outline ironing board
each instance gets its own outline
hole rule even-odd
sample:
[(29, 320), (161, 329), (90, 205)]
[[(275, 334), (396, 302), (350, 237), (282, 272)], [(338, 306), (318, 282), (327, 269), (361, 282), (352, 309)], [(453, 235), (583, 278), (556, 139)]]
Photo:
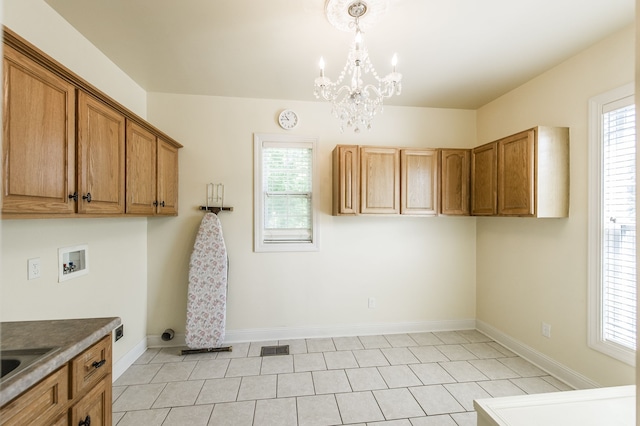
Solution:
[(226, 302), (227, 284), (227, 254), (220, 222), (216, 214), (208, 213), (203, 218), (197, 234), (192, 254), (190, 258), (186, 329), (186, 344), (191, 350), (183, 351), (183, 354), (190, 353), (231, 350), (231, 347), (222, 347), (225, 335)]

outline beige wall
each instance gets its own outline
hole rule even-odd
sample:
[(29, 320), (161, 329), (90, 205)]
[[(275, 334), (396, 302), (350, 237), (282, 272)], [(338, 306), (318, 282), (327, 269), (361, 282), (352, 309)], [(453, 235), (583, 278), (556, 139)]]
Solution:
[[(603, 385), (634, 384), (634, 369), (588, 348), (587, 341), (587, 124), (588, 98), (634, 80), (634, 28), (627, 28), (478, 110), (478, 143), (484, 143), (536, 125), (569, 126), (571, 135), (571, 186), (570, 217), (566, 219), (537, 220), (522, 218), (477, 218), (477, 318), (538, 351)], [(543, 321), (553, 326), (550, 340), (541, 336), (541, 325)]]
[[(1, 220), (1, 246), (0, 321), (111, 316), (120, 316), (125, 324), (125, 336), (114, 345), (114, 362), (146, 338), (147, 260), (147, 220), (143, 218), (107, 219)], [(139, 115), (146, 116), (146, 93), (103, 55), (46, 4), (40, 0), (3, 0), (2, 23)], [(89, 247), (90, 259), (90, 275), (57, 284), (57, 248), (87, 243)], [(40, 256), (43, 276), (38, 280), (26, 281), (27, 259)]]
[[(330, 105), (323, 103), (173, 95), (150, 93), (149, 98), (149, 119), (176, 137), (185, 146), (180, 152), (180, 217), (149, 220), (149, 334), (157, 335), (167, 326), (184, 333), (189, 255), (202, 214), (196, 208), (204, 203), (206, 182), (223, 182), (226, 186), (226, 203), (236, 208), (233, 212), (220, 214), (230, 258), (227, 334), (245, 330), (288, 328), (289, 333), (317, 333), (320, 328), (349, 334), (356, 325), (422, 323), (444, 320), (466, 320), (475, 318), (475, 218), (355, 217), (331, 217), (331, 152), (337, 143), (434, 147), (471, 147), (475, 140), (475, 111), (386, 107), (383, 115), (375, 118), (373, 131), (357, 135), (339, 132), (337, 121), (330, 115)], [(288, 133), (319, 137), (320, 195), (320, 251), (311, 253), (253, 253), (253, 133), (285, 133), (276, 124), (277, 113), (285, 107), (295, 109), (300, 117), (300, 126)], [(367, 309), (367, 300), (369, 296), (377, 298), (377, 309)]]

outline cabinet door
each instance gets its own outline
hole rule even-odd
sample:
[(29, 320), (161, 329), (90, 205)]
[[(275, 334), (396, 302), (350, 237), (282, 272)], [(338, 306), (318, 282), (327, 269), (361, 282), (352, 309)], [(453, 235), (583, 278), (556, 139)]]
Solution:
[(495, 215), (497, 212), (497, 181), (497, 144), (494, 142), (473, 149), (471, 169), (472, 177), (472, 215)]
[(151, 215), (155, 214), (157, 202), (156, 167), (156, 155), (157, 145), (156, 136), (144, 128), (134, 122), (127, 120), (126, 135), (126, 213), (135, 214)]
[(333, 152), (333, 215), (356, 215), (358, 212), (358, 175), (359, 161), (358, 146), (337, 146)]
[(441, 202), (440, 213), (446, 215), (469, 215), (469, 190), (470, 168), (470, 150), (460, 149), (441, 149)]
[(68, 197), (76, 191), (75, 166), (75, 88), (71, 84), (28, 59), (5, 44), (3, 66), (4, 91), (3, 108), (3, 174), (2, 213), (35, 213), (54, 214), (75, 213), (76, 203)]
[(535, 130), (529, 130), (498, 141), (498, 215), (534, 216), (535, 212), (535, 163)]
[(437, 215), (437, 150), (433, 149), (403, 149), (400, 154), (401, 160), (401, 182), (400, 186), (401, 190), (401, 194), (400, 213), (414, 215)]
[(395, 214), (399, 213), (400, 190), (399, 155), (399, 151), (395, 148), (373, 147), (360, 147), (360, 153), (361, 169), (360, 167), (361, 185), (360, 209), (362, 214)]
[(97, 384), (71, 408), (70, 415), (71, 421), (71, 425), (77, 425), (81, 424), (95, 426), (111, 426), (112, 422), (112, 399), (111, 374), (109, 374)]
[(119, 113), (85, 93), (79, 91), (78, 98), (78, 175), (79, 191), (78, 209), (79, 213), (102, 214), (115, 214), (124, 213), (125, 195), (125, 118)]
[(157, 152), (157, 168), (158, 172), (157, 185), (157, 198), (158, 202), (157, 213), (161, 215), (178, 215), (178, 149), (163, 140), (158, 139)]

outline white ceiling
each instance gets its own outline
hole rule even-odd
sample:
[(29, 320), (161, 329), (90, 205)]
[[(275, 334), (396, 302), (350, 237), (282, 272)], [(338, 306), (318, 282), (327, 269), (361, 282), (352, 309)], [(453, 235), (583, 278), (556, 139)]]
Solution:
[[(327, 76), (335, 80), (344, 65), (352, 34), (334, 29), (323, 14), (326, 0), (45, 0), (60, 14), (147, 91), (189, 94), (313, 101), (313, 80), (317, 77), (319, 56), (325, 59)], [(634, 22), (635, 0), (391, 0), (388, 11), (376, 25), (366, 31), (365, 38), (373, 64), (381, 76), (390, 71), (390, 59), (396, 51), (399, 59), (398, 69), (403, 75), (403, 93), (386, 104), (413, 106), (476, 109), (579, 52), (594, 43)]]

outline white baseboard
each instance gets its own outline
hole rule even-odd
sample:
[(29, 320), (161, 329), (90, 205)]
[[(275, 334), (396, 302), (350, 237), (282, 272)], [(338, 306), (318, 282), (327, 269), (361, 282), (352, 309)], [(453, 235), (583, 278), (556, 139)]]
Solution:
[(112, 372), (112, 381), (114, 382), (147, 350), (147, 343), (146, 339), (143, 339), (113, 365)]
[[(422, 322), (400, 323), (359, 324), (349, 325), (302, 327), (290, 327), (257, 329), (227, 330), (225, 336), (225, 344), (246, 342), (328, 337), (359, 336), (385, 334), (414, 333), (425, 332), (476, 329), (476, 321), (472, 319), (457, 320), (428, 321)], [(163, 341), (160, 335), (151, 335), (147, 337), (148, 347), (166, 347), (185, 346), (185, 334), (176, 334), (171, 341)]]
[(476, 324), (477, 329), (508, 349), (564, 382), (575, 389), (586, 389), (600, 387), (600, 385), (592, 380), (560, 363), (538, 351), (504, 333), (492, 326), (477, 319)]

